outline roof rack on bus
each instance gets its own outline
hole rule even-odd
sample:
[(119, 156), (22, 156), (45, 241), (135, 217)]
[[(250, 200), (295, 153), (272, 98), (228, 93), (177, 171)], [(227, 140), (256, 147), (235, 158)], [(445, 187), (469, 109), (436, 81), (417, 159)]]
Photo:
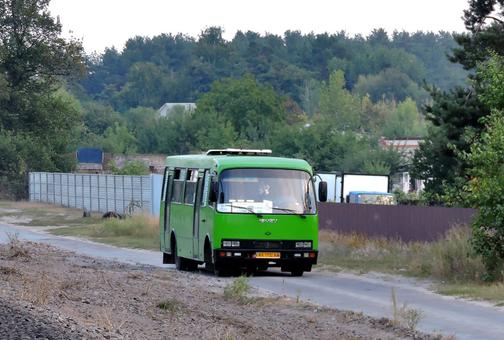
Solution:
[(227, 148), (225, 149), (211, 149), (206, 152), (206, 155), (252, 155), (259, 156), (270, 155), (273, 151), (269, 149), (243, 149)]

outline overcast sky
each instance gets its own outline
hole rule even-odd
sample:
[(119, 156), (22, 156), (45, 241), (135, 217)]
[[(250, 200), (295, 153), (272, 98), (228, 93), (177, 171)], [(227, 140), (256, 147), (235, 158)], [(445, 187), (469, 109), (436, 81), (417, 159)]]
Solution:
[(404, 30), (412, 32), (419, 30), (428, 31), (464, 31), (464, 26), (461, 18), (463, 10), (467, 8), (467, 0), (267, 0), (83, 0), (52, 0), (50, 6), (51, 14), (60, 16), (65, 36), (69, 36), (69, 30), (77, 38), (83, 39), (83, 43), (87, 53), (95, 51), (102, 52), (104, 48), (114, 46), (121, 50), (128, 38), (138, 35), (145, 36), (152, 36), (164, 33), (183, 33), (197, 37), (201, 30), (209, 26), (222, 26), (225, 31), (225, 38), (230, 40), (238, 30), (246, 31), (251, 30), (263, 34), (267, 32), (281, 35), (287, 30), (299, 30), (304, 33), (314, 32), (319, 33), (327, 32), (332, 33), (344, 30), (351, 35), (358, 33), (367, 35), (372, 29), (382, 27), (390, 33), (394, 30)]

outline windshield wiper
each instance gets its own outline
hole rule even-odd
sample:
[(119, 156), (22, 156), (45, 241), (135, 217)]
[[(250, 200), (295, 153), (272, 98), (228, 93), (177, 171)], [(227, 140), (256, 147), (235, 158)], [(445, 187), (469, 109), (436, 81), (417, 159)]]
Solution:
[(227, 206), (231, 208), (237, 208), (246, 210), (255, 215), (259, 218), (261, 218), (264, 216), (261, 214), (256, 212), (252, 209), (248, 207), (232, 205), (233, 204), (228, 204)]
[(305, 214), (303, 213), (304, 214), (299, 214), (298, 211), (292, 209), (277, 207), (272, 207), (272, 209), (277, 210), (288, 212), (290, 212), (299, 216), (302, 218), (306, 218)]

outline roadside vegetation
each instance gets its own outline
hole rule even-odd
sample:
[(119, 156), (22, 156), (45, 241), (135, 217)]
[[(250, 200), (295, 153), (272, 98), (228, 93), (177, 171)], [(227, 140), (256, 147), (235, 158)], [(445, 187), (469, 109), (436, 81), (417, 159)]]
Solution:
[(329, 270), (351, 270), (359, 273), (380, 272), (410, 276), (419, 278), (434, 279), (435, 290), (443, 294), (478, 299), (488, 300), (500, 305), (504, 305), (504, 282), (499, 280), (491, 283), (485, 281), (485, 266), (481, 256), (476, 254), (470, 244), (471, 231), (469, 227), (459, 226), (448, 231), (443, 238), (431, 243), (423, 242), (405, 242), (383, 238), (371, 238), (358, 234), (347, 235), (321, 230), (320, 235), (321, 250), (320, 255), (320, 263)]
[(124, 247), (158, 250), (159, 246), (159, 225), (158, 218), (144, 214), (139, 214), (124, 219), (114, 218), (102, 218), (102, 214), (94, 213), (89, 217), (83, 217), (83, 211), (79, 209), (66, 208), (42, 203), (22, 201), (18, 202), (0, 201), (0, 222), (9, 223), (24, 226), (44, 228), (56, 235), (84, 237), (96, 241)]
[(123, 219), (113, 218), (101, 219), (95, 224), (54, 229), (51, 232), (56, 235), (74, 236), (85, 237), (97, 241), (118, 246), (154, 250), (159, 250), (159, 223), (158, 218), (142, 214)]

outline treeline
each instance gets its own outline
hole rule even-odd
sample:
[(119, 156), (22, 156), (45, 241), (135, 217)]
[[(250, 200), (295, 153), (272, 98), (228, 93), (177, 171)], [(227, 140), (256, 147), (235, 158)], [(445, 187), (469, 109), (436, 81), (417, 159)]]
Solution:
[(361, 95), (368, 94), (373, 101), (384, 99), (402, 101), (408, 97), (422, 103), (429, 95), (422, 89), (424, 81), (444, 90), (463, 84), (466, 75), (461, 66), (449, 62), (446, 57), (456, 45), (452, 35), (446, 32), (435, 33), (419, 32), (393, 32), (390, 38), (383, 29), (374, 30), (368, 37), (356, 36), (351, 38), (344, 32), (333, 34), (302, 34), (297, 31), (286, 31), (283, 37), (271, 34), (261, 35), (255, 32), (237, 32), (231, 42), (222, 38), (223, 29), (219, 27), (211, 27), (204, 30), (197, 39), (181, 34), (176, 35), (164, 34), (152, 38), (136, 37), (128, 40), (123, 50), (108, 49), (101, 55), (89, 56), (87, 63), (88, 77), (80, 83), (82, 87), (80, 97), (104, 102), (121, 112), (137, 106), (158, 108), (166, 102), (194, 102), (204, 93), (209, 92), (212, 82), (225, 78), (239, 78), (251, 73), (260, 83), (271, 85), (279, 94), (287, 96), (299, 105), (305, 113), (314, 114), (317, 108), (317, 98), (322, 82), (328, 80), (330, 74), (337, 70), (342, 70), (346, 78), (345, 87)]
[(378, 139), (382, 136), (416, 136), (426, 133), (426, 125), (414, 101), (408, 98), (401, 102), (385, 101), (374, 103), (367, 97), (353, 94), (345, 88), (345, 79), (342, 71), (335, 71), (321, 88), (317, 114), (309, 118), (290, 98), (280, 95), (269, 85), (260, 84), (251, 74), (240, 78), (227, 78), (214, 82), (210, 90), (199, 98), (196, 111), (173, 110), (167, 117), (160, 117), (156, 109), (141, 107), (130, 109), (123, 113), (108, 112), (107, 116), (110, 120), (106, 123), (99, 117), (88, 120), (87, 137), (82, 140), (90, 146), (101, 145), (106, 152), (121, 153), (139, 152), (144, 153), (183, 154), (209, 149), (232, 146), (237, 147), (272, 148), (276, 155), (308, 159), (318, 170), (364, 171), (374, 173), (390, 173), (404, 168), (400, 155), (394, 151), (380, 149)]
[[(182, 35), (162, 35), (151, 38), (139, 37), (128, 40), (123, 50), (108, 49), (101, 55), (87, 56), (88, 76), (70, 87), (81, 104), (85, 124), (81, 132), (81, 146), (100, 146), (107, 152), (180, 154), (230, 146), (274, 148), (275, 154), (308, 159), (319, 170), (361, 171), (387, 173), (407, 168), (400, 155), (378, 148), (378, 138), (417, 137), (427, 134), (427, 125), (423, 113), (423, 105), (430, 102), (430, 95), (424, 85), (431, 84), (441, 89), (463, 84), (467, 73), (461, 66), (449, 62), (447, 56), (457, 44), (450, 33), (394, 32), (390, 38), (384, 30), (376, 30), (366, 37), (350, 37), (343, 32), (336, 34), (302, 34), (296, 31), (288, 31), (282, 36), (238, 32), (231, 41), (223, 40), (221, 27), (209, 27), (196, 39)], [(167, 102), (197, 102), (196, 112), (176, 112), (166, 117), (159, 117), (157, 109)]]

